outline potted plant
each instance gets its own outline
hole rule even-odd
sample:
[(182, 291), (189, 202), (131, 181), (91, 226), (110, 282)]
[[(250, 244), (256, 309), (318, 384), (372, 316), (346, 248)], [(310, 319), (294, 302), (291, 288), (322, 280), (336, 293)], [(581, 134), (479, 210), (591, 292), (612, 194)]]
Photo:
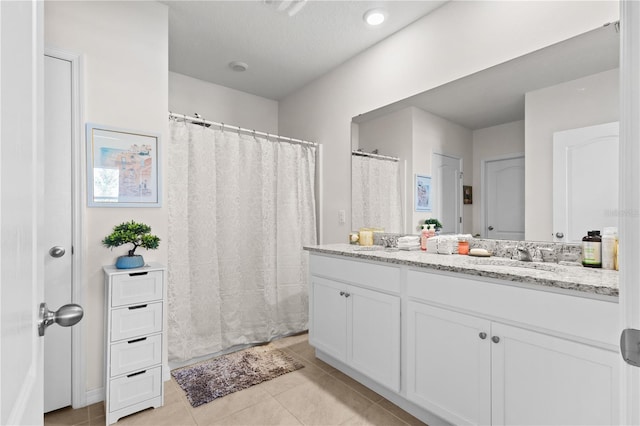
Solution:
[(135, 254), (136, 248), (141, 247), (147, 249), (158, 249), (160, 238), (154, 235), (150, 234), (151, 230), (149, 226), (142, 223), (138, 223), (132, 220), (131, 222), (125, 222), (115, 226), (112, 233), (105, 237), (102, 241), (103, 245), (110, 248), (118, 247), (124, 244), (132, 244), (133, 248), (129, 250), (127, 255), (118, 257), (115, 266), (119, 269), (130, 269), (144, 266), (144, 261), (143, 256)]
[(428, 218), (430, 219), (426, 219), (424, 223), (426, 225), (435, 225), (434, 227), (436, 232), (440, 232), (440, 231), (442, 227), (441, 221), (440, 223), (439, 220), (435, 218)]

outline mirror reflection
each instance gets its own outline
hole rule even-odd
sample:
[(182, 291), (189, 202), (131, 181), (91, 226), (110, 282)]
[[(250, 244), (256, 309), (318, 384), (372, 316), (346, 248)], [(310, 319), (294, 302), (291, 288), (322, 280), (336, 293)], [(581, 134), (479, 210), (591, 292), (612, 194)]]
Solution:
[[(353, 118), (352, 128), (352, 228), (381, 227), (387, 232), (416, 233), (426, 218), (439, 218), (443, 233), (467, 233), (486, 238), (549, 241), (579, 241), (588, 230), (617, 225), (617, 174), (619, 37), (617, 24), (611, 24)], [(417, 175), (430, 177), (430, 211), (416, 211), (416, 179)]]

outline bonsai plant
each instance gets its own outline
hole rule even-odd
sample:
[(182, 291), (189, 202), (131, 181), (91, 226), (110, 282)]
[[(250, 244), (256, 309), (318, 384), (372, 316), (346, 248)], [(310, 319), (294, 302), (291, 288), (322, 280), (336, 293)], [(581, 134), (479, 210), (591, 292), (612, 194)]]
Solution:
[(442, 229), (442, 225), (437, 218), (430, 218), (425, 220), (424, 224), (427, 225), (432, 224), (430, 225), (435, 225), (434, 227), (436, 231), (440, 231), (441, 227)]
[(117, 247), (126, 244), (132, 244), (133, 248), (129, 250), (127, 255), (118, 257), (115, 266), (120, 269), (129, 269), (144, 266), (144, 261), (143, 256), (135, 254), (136, 248), (141, 247), (147, 249), (158, 249), (160, 238), (154, 235), (150, 234), (151, 230), (149, 226), (142, 223), (138, 223), (132, 220), (131, 222), (125, 222), (115, 226), (112, 233), (105, 237), (102, 241), (103, 245), (110, 248)]

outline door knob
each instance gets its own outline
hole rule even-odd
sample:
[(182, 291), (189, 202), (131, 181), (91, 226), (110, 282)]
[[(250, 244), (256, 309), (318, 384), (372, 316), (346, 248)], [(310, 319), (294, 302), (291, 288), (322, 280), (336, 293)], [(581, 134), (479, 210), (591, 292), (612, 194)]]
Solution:
[(83, 318), (83, 309), (80, 305), (74, 304), (68, 304), (61, 307), (55, 312), (49, 310), (46, 303), (41, 303), (40, 305), (38, 327), (39, 336), (44, 336), (46, 328), (54, 323), (56, 323), (61, 326), (66, 327), (72, 326), (78, 323)]
[(51, 257), (58, 258), (64, 256), (65, 252), (66, 252), (64, 248), (60, 246), (54, 246), (49, 250), (49, 254)]
[(554, 235), (559, 239), (560, 239), (564, 238), (564, 234), (562, 232), (558, 232)]
[(494, 227), (490, 225), (488, 228), (489, 232), (490, 231), (494, 230)]

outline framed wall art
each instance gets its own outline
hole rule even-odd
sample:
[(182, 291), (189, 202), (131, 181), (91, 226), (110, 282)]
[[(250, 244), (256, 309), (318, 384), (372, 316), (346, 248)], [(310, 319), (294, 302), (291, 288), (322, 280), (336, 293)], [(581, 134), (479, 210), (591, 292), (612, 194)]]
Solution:
[(420, 212), (428, 212), (432, 211), (432, 204), (431, 181), (431, 177), (422, 175), (416, 175), (415, 184), (415, 211)]
[(468, 204), (472, 204), (473, 201), (472, 196), (472, 186), (463, 185), (463, 204), (467, 205)]
[(87, 181), (88, 207), (161, 207), (160, 161), (160, 135), (128, 130), (118, 129), (113, 127), (88, 123), (86, 127), (87, 159)]

